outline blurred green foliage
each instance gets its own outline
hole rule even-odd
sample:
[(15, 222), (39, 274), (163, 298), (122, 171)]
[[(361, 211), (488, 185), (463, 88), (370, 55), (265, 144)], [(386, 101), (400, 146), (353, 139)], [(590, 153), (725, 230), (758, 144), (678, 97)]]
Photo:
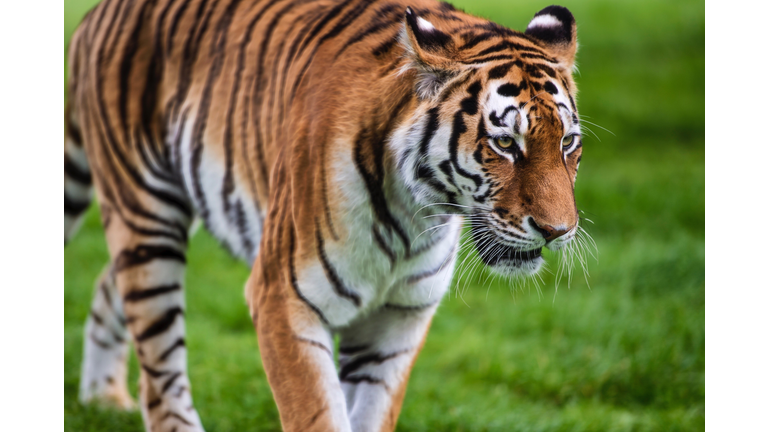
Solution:
[[(577, 18), (580, 45), (577, 76), (580, 114), (592, 131), (584, 141), (584, 155), (576, 188), (578, 205), (594, 223), (586, 226), (599, 246), (599, 262), (589, 257), (589, 287), (578, 268), (569, 289), (563, 281), (556, 290), (552, 274), (545, 274), (540, 293), (535, 288), (513, 291), (504, 282), (488, 278), (484, 271), (467, 271), (454, 281), (455, 288), (442, 304), (412, 375), (398, 430), (409, 431), (688, 431), (704, 429), (704, 5), (703, 1), (622, 0), (588, 0), (563, 3)], [(248, 269), (225, 254), (211, 237), (201, 232), (190, 244), (187, 299), (189, 361), (194, 398), (208, 431), (279, 430), (277, 413), (262, 369), (255, 336), (242, 295)], [(84, 322), (88, 313), (93, 282), (108, 258), (95, 205), (78, 237), (65, 249), (65, 431), (133, 431), (142, 429), (139, 413), (121, 413), (82, 406), (76, 401)], [(535, 12), (548, 5), (550, 1), (455, 0), (455, 5), (515, 29), (524, 29)], [(65, 44), (85, 11), (96, 2), (92, 0), (65, 0)], [(132, 358), (130, 383), (135, 394), (138, 367)]]

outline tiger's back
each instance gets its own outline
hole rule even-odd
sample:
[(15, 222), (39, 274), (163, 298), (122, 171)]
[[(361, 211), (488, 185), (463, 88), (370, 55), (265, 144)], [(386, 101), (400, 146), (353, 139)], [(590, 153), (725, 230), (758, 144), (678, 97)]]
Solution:
[[(286, 430), (393, 430), (411, 368), (441, 297), (449, 287), (463, 217), (471, 222), (478, 250), (485, 263), (504, 272), (535, 272), (540, 266), (540, 247), (559, 247), (575, 235), (578, 221), (571, 193), (581, 153), (571, 71), (575, 49), (575, 22), (565, 8), (550, 7), (536, 15), (526, 36), (430, 0), (279, 0), (105, 0), (88, 14), (72, 39), (65, 158), (65, 245), (88, 204), (91, 178), (96, 188), (112, 261), (100, 278), (88, 325), (81, 391), (82, 400), (103, 400), (128, 408), (132, 403), (124, 384), (127, 339), (134, 340), (142, 367), (141, 406), (147, 428), (198, 430), (202, 427), (191, 402), (187, 375), (182, 284), (189, 226), (196, 215), (228, 250), (254, 267), (246, 291), (269, 381)], [(333, 364), (333, 333), (340, 335), (340, 370)], [(549, 142), (567, 137), (574, 142), (555, 151)], [(302, 374), (291, 374), (289, 364), (302, 369)]]

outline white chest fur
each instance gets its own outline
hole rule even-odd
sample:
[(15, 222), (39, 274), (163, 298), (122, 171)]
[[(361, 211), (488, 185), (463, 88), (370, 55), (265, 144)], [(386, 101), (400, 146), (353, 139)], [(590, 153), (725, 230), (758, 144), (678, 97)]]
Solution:
[(339, 233), (339, 240), (327, 239), (322, 243), (322, 257), (301, 269), (297, 269), (298, 286), (303, 295), (324, 314), (332, 327), (342, 327), (357, 319), (383, 307), (414, 309), (434, 305), (441, 299), (450, 285), (462, 223), (461, 216), (443, 216), (428, 208), (422, 209), (403, 198), (409, 193), (394, 180), (384, 188), (387, 196), (387, 210), (392, 217), (395, 226), (382, 222), (368, 199), (368, 192), (353, 164), (342, 160), (333, 164), (335, 201), (340, 207), (334, 213), (333, 225)]

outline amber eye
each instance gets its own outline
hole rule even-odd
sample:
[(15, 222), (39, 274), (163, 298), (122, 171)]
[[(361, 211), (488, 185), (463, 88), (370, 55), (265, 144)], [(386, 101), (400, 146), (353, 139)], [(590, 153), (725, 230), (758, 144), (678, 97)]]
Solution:
[(495, 140), (496, 144), (500, 147), (504, 149), (508, 149), (509, 148), (513, 145), (514, 141), (513, 137), (508, 136), (504, 136), (496, 137)]
[(562, 141), (562, 146), (563, 150), (567, 150), (574, 143), (575, 137), (574, 135), (570, 135), (565, 137), (564, 137)]

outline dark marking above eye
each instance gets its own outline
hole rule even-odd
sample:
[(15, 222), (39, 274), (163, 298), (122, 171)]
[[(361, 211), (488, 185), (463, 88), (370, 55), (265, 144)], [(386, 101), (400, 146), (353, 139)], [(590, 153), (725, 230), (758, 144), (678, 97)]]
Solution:
[(554, 95), (558, 94), (558, 90), (556, 86), (550, 81), (547, 81), (544, 85), (544, 89), (549, 93)]
[(511, 83), (504, 84), (498, 87), (497, 92), (499, 95), (507, 97), (515, 97), (519, 95), (521, 91), (525, 88), (525, 83), (523, 82), (518, 86)]
[(553, 69), (548, 66), (541, 64), (539, 65), (539, 69), (544, 71), (546, 74), (552, 78), (556, 78), (556, 73)]
[(488, 75), (489, 79), (496, 79), (503, 78), (509, 71), (514, 64), (515, 63), (509, 62), (511, 63), (506, 63), (495, 67), (490, 70)]
[(529, 64), (524, 68), (525, 72), (529, 74), (531, 77), (538, 78), (542, 78), (543, 76), (538, 66), (538, 65), (533, 64)]

